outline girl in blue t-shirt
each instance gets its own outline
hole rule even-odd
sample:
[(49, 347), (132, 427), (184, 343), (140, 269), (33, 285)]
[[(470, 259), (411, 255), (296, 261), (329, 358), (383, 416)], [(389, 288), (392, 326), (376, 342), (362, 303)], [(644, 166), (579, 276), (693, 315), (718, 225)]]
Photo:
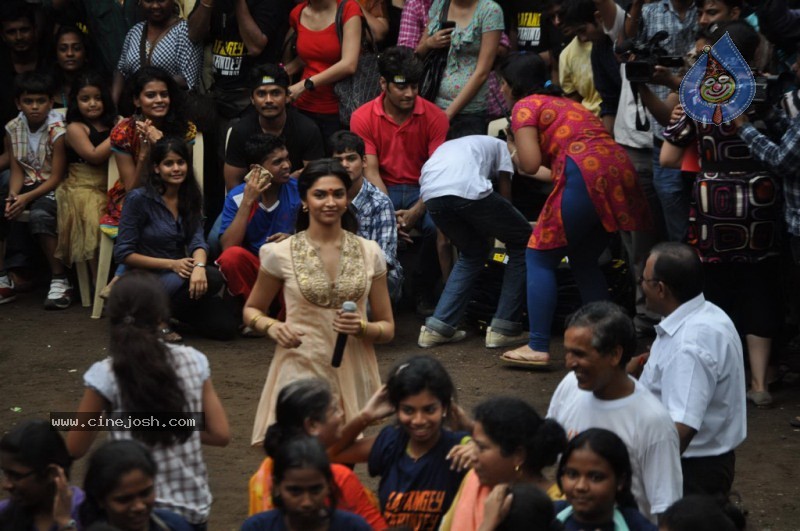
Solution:
[[(335, 461), (350, 463), (367, 462), (370, 475), (380, 476), (379, 493), (380, 506), (387, 524), (391, 527), (406, 526), (415, 530), (438, 529), (442, 517), (450, 506), (465, 473), (464, 464), (472, 459), (472, 445), (460, 445), (468, 439), (467, 432), (445, 430), (444, 424), (448, 417), (460, 428), (471, 428), (461, 409), (453, 401), (455, 390), (450, 376), (438, 361), (428, 356), (415, 356), (399, 364), (392, 369), (386, 385), (372, 398), (359, 415), (344, 428), (340, 443), (329, 450)], [(383, 428), (377, 437), (366, 437), (355, 441), (359, 433), (374, 421), (389, 415), (396, 411), (397, 424)]]
[(618, 436), (609, 430), (593, 428), (580, 433), (571, 440), (561, 458), (557, 471), (557, 483), (568, 501), (556, 503), (557, 520), (563, 521), (566, 531), (656, 531), (657, 527), (648, 520), (639, 512), (631, 491), (632, 471), (629, 455), (626, 446)]
[(273, 471), (273, 490), (272, 499), (275, 509), (253, 515), (243, 522), (241, 531), (299, 531), (314, 530), (337, 531), (368, 531), (373, 528), (360, 516), (349, 512), (336, 509), (336, 489), (329, 461), (321, 442), (315, 437), (300, 435), (281, 445), (275, 453)]

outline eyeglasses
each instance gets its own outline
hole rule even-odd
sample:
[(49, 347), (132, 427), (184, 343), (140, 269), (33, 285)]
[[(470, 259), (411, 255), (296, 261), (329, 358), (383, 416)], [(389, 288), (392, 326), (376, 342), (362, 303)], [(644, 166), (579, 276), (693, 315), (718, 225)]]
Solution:
[(0, 477), (4, 477), (13, 483), (17, 483), (28, 477), (32, 476), (38, 471), (32, 470), (28, 472), (22, 473), (10, 470), (1, 469), (0, 472)]
[(638, 284), (640, 284), (644, 282), (649, 282), (647, 283), (653, 282), (657, 283), (662, 281), (659, 279), (654, 277), (650, 279), (647, 279), (643, 277), (645, 276), (640, 276), (638, 280)]

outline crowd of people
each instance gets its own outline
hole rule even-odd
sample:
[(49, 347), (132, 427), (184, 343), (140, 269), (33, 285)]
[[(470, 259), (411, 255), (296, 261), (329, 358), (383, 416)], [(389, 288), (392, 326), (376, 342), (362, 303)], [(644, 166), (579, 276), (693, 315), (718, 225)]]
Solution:
[[(250, 439), (268, 455), (250, 482), (250, 514), (242, 529), (626, 529), (690, 530), (693, 518), (715, 518), (719, 529), (743, 529), (743, 519), (726, 504), (735, 476), (735, 449), (746, 439), (746, 404), (769, 408), (770, 359), (795, 308), (800, 246), (800, 11), (783, 0), (749, 3), (738, 0), (406, 0), (9, 0), (0, 4), (0, 120), (5, 124), (0, 159), (0, 305), (12, 302), (46, 272), (49, 283), (44, 309), (61, 311), (72, 305), (78, 265), (97, 277), (100, 241), (113, 239), (114, 277), (100, 293), (111, 328), (111, 356), (88, 369), (77, 414), (204, 412), (202, 431), (119, 432), (92, 454), (83, 490), (69, 484), (69, 464), (90, 452), (94, 432), (70, 432), (65, 440), (38, 421), (22, 424), (0, 440), (0, 463), (11, 498), (0, 506), (0, 529), (206, 529), (212, 501), (201, 445), (226, 446), (231, 433), (204, 354), (183, 344), (184, 332), (227, 342), (238, 336), (267, 338), (275, 347)], [(493, 396), (469, 414), (458, 406), (448, 370), (432, 357), (414, 356), (393, 367), (382, 385), (375, 346), (395, 338), (395, 314), (411, 307), (424, 320), (416, 343), (421, 349), (461, 341), (479, 286), (491, 292), (482, 306), (486, 348), (503, 350), (502, 363), (531, 370), (551, 367), (551, 335), (563, 325), (567, 375), (555, 390), (545, 419), (522, 400)], [(741, 115), (726, 122), (702, 124), (680, 103), (680, 86), (688, 68), (726, 35), (755, 75), (755, 97)], [(563, 324), (557, 316), (567, 268), (580, 298)], [(380, 481), (377, 496), (363, 487), (351, 467), (362, 461)], [(628, 264), (625, 280), (611, 284), (603, 267), (612, 255)], [(394, 414), (396, 423), (367, 438), (364, 429)], [(714, 92), (726, 89), (718, 65), (709, 59)], [(120, 178), (109, 186), (111, 161)], [(501, 271), (485, 266), (499, 256)]]

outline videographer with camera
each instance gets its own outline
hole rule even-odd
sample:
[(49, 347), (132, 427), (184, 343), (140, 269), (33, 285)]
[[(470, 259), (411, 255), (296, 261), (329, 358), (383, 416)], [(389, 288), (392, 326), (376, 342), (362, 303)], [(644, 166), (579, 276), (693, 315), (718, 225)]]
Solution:
[[(736, 123), (706, 124), (694, 121), (679, 111), (674, 114), (680, 117), (664, 130), (665, 154), (668, 143), (678, 149), (678, 154), (687, 147), (698, 145), (701, 170), (693, 183), (687, 241), (698, 253), (704, 265), (705, 297), (723, 309), (733, 320), (740, 334), (745, 336), (751, 368), (751, 388), (747, 395), (748, 400), (760, 407), (771, 406), (772, 400), (766, 386), (766, 372), (773, 338), (779, 332), (783, 320), (779, 269), (782, 205), (780, 196), (781, 180), (753, 155), (739, 135)], [(715, 43), (727, 33), (744, 59), (752, 66), (760, 41), (759, 35), (746, 21), (731, 21), (719, 25), (710, 35), (710, 42)], [(707, 62), (704, 84), (717, 95), (733, 91), (738, 79), (711, 55)]]
[[(670, 91), (678, 88), (680, 80), (672, 71), (661, 67), (674, 65), (674, 58), (684, 56), (693, 46), (697, 29), (697, 9), (693, 0), (659, 0), (643, 5), (645, 0), (634, 0), (629, 13), (630, 17), (626, 23), (627, 28), (638, 28), (633, 68), (626, 64), (627, 78), (634, 84), (657, 83), (649, 87), (659, 99), (665, 100)], [(654, 186), (662, 207), (668, 239), (672, 241), (682, 241), (686, 233), (688, 214), (689, 200), (680, 171), (661, 167), (659, 160), (660, 151), (663, 143), (662, 134), (663, 127), (652, 120), (650, 126), (654, 134), (653, 167)]]

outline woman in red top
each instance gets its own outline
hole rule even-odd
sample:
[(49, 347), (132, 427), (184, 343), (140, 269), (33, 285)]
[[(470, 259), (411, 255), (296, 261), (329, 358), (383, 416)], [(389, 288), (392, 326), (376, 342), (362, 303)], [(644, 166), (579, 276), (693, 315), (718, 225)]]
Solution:
[[(522, 172), (553, 183), (553, 189), (540, 214), (529, 242), (526, 256), (530, 334), (529, 344), (503, 354), (502, 359), (512, 364), (532, 367), (548, 365), (550, 331), (557, 300), (556, 269), (566, 255), (580, 291), (583, 303), (609, 298), (608, 286), (597, 261), (608, 244), (610, 234), (619, 230), (639, 230), (650, 224), (648, 204), (640, 188), (635, 170), (624, 149), (617, 144), (604, 128), (600, 120), (580, 104), (563, 96), (562, 92), (548, 86), (544, 61), (536, 53), (512, 57), (502, 69), (501, 90), (512, 109), (513, 136), (508, 137), (514, 165)], [(542, 165), (551, 169), (542, 171)]]
[(331, 135), (342, 128), (338, 115), (339, 104), (333, 90), (335, 83), (355, 73), (360, 53), (362, 25), (361, 8), (356, 1), (340, 0), (347, 2), (342, 13), (343, 34), (342, 43), (339, 42), (335, 21), (339, 0), (306, 0), (294, 7), (290, 15), (290, 26), (297, 36), (297, 57), (286, 65), (287, 72), (293, 76), (302, 69), (301, 81), (289, 87), (290, 96), (298, 109), (317, 123), (327, 144)]

